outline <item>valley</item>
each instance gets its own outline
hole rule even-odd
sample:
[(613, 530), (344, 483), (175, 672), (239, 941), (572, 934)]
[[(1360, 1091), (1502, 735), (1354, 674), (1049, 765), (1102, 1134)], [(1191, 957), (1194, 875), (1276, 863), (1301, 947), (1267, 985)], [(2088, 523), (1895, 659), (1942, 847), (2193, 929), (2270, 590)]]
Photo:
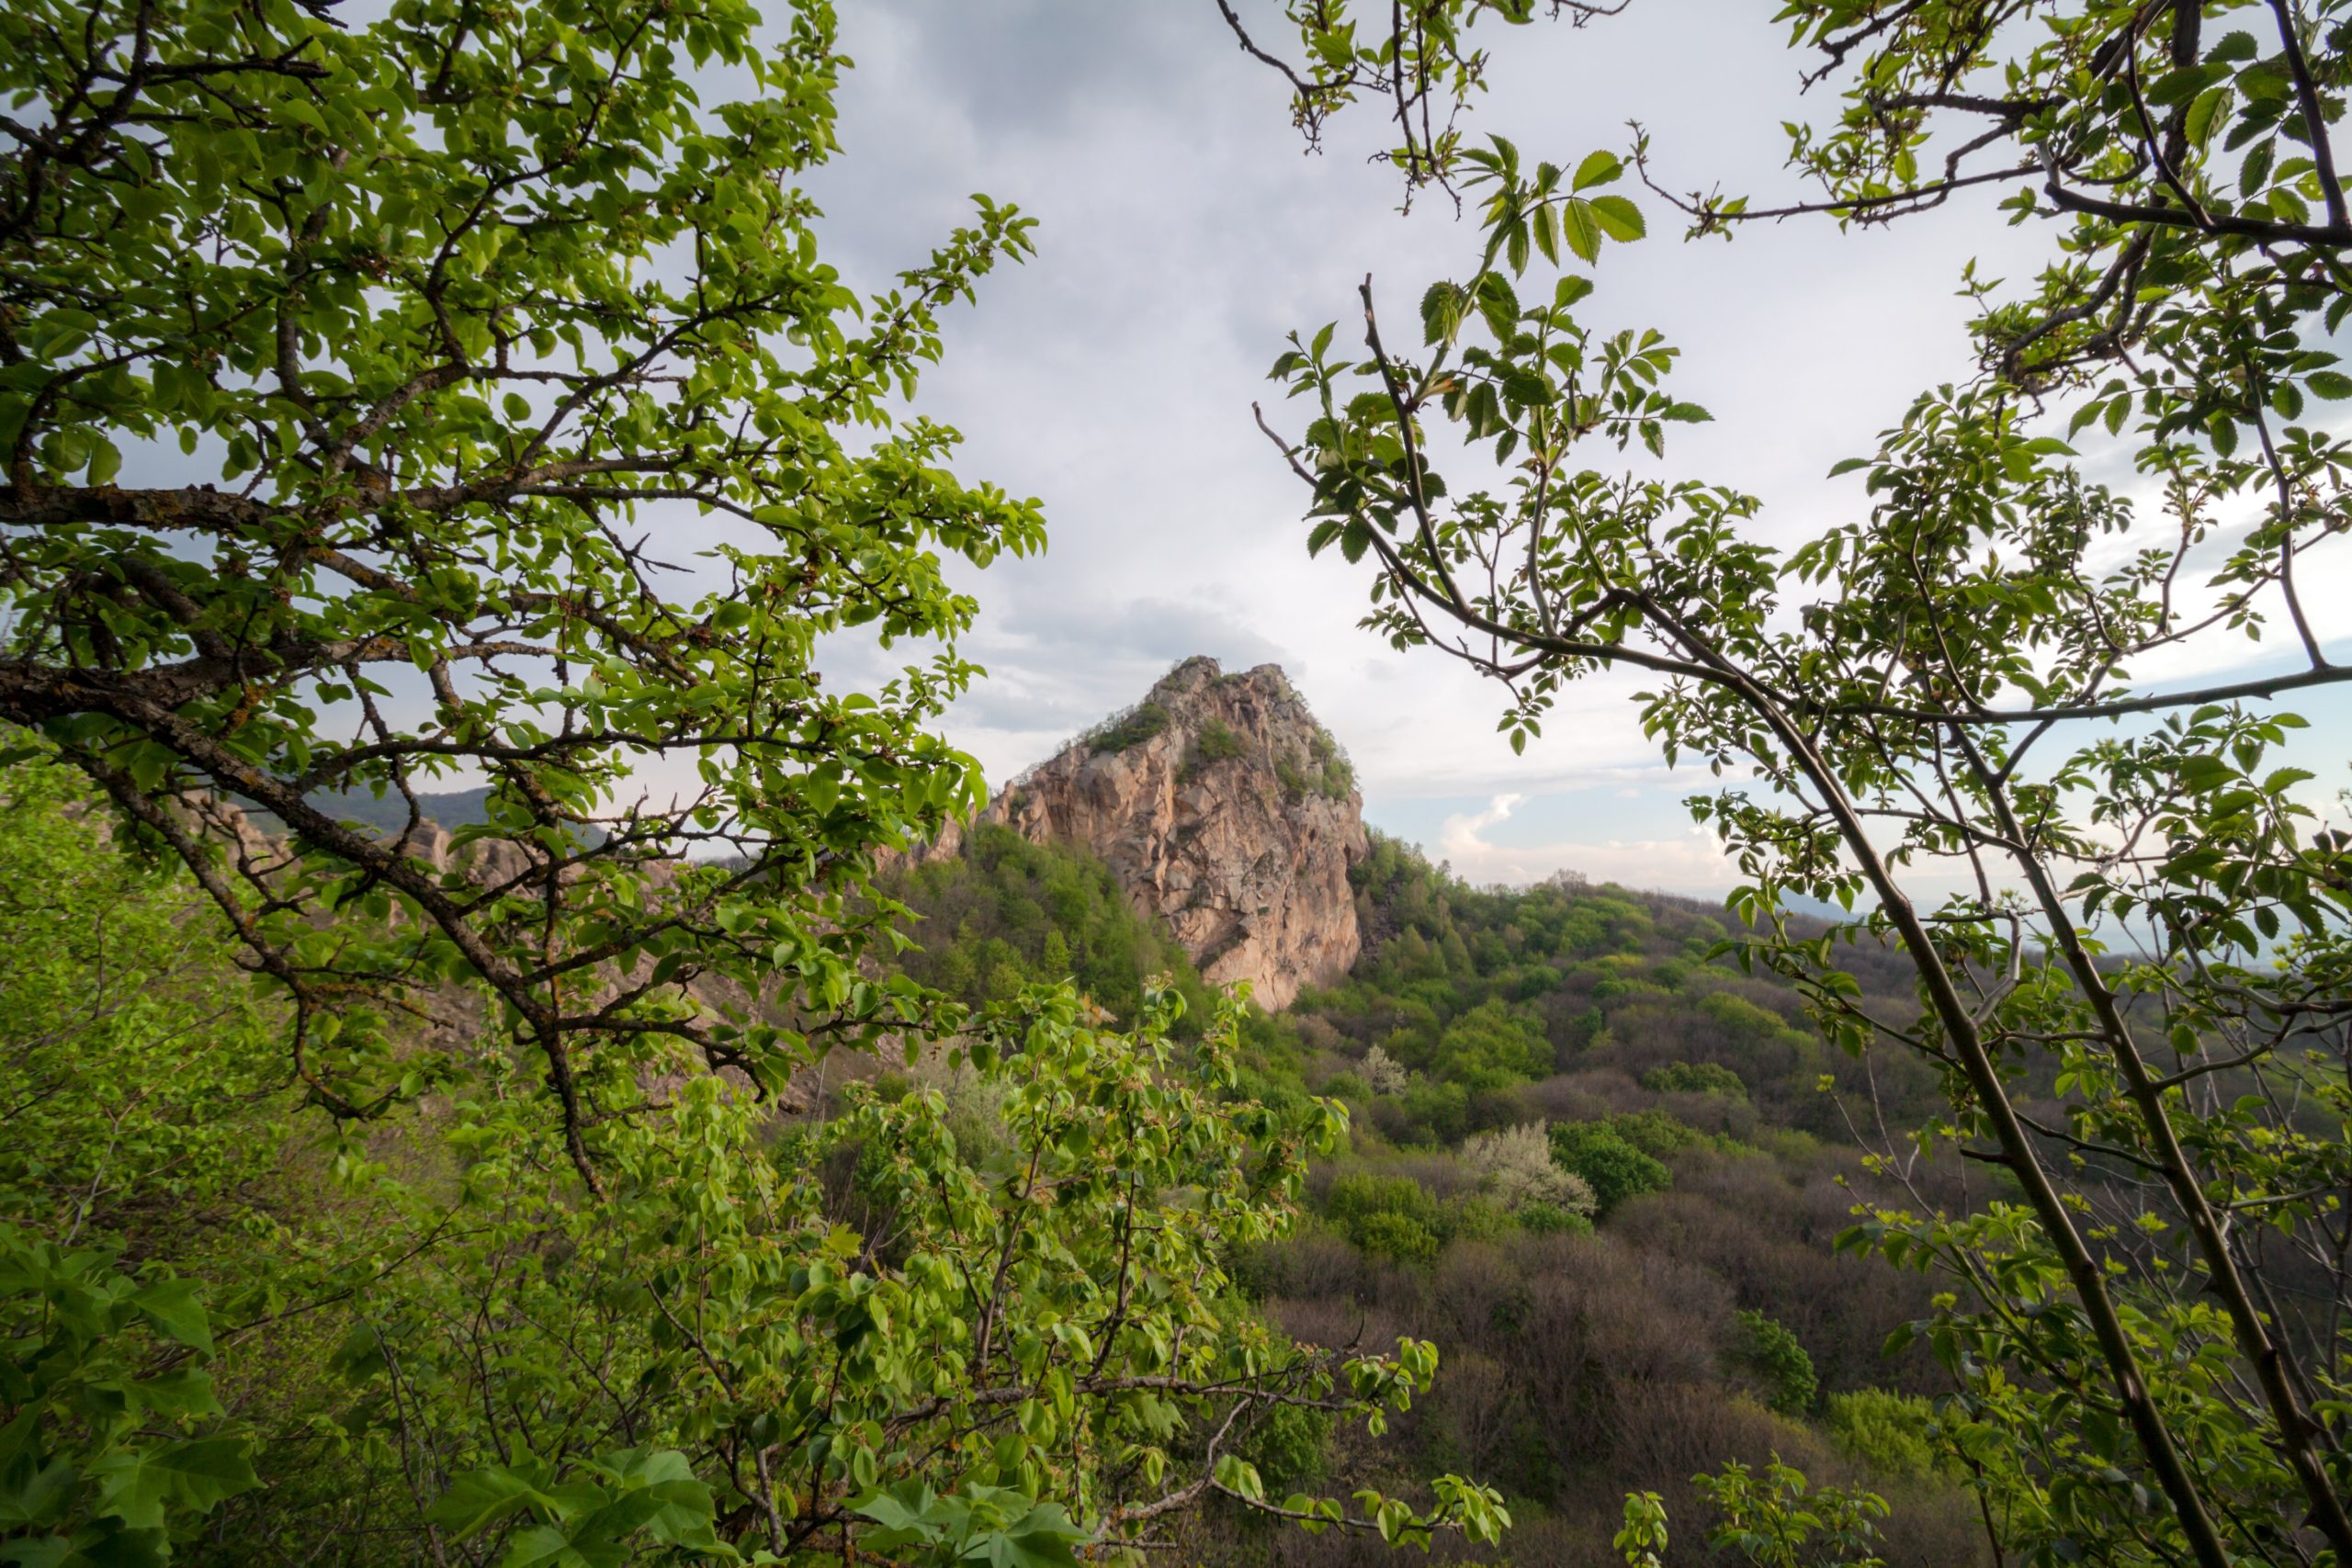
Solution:
[[(912, 914), (906, 971), (977, 1006), (1069, 978), (1118, 1021), (1135, 1017), (1146, 975), (1162, 970), (1198, 1028), (1214, 989), (1201, 967), (1275, 1000), (1243, 1016), (1240, 1093), (1269, 1103), (1327, 1096), (1348, 1109), (1348, 1146), (1312, 1173), (1302, 1228), (1238, 1265), (1251, 1307), (1302, 1341), (1337, 1346), (1428, 1338), (1441, 1350), (1436, 1385), (1381, 1445), (1352, 1442), (1325, 1423), (1275, 1423), (1242, 1439), (1272, 1489), (1374, 1482), (1456, 1467), (1500, 1485), (1514, 1513), (1514, 1561), (1614, 1567), (1608, 1541), (1626, 1491), (1660, 1490), (1672, 1514), (1703, 1514), (1690, 1478), (1736, 1458), (1760, 1468), (1777, 1457), (1821, 1483), (1874, 1488), (1894, 1503), (1886, 1560), (1925, 1565), (1979, 1562), (1984, 1534), (1929, 1405), (1950, 1385), (1922, 1348), (1881, 1354), (1897, 1326), (1928, 1314), (1932, 1280), (1836, 1249), (1859, 1204), (1905, 1196), (1865, 1168), (1861, 1136), (1918, 1127), (1937, 1110), (1933, 1077), (1900, 1056), (1851, 1059), (1824, 1044), (1794, 988), (1735, 964), (1722, 908), (1561, 875), (1532, 889), (1475, 888), (1363, 823), (1353, 792), (1300, 789), (1298, 758), (1338, 749), (1301, 706), (1280, 726), (1232, 723), (1235, 703), (1201, 700), (1218, 686), (1288, 692), (1277, 671), (1230, 678), (1200, 659), (1183, 662), (1138, 704), (1001, 792), (985, 813), (881, 882)], [(1273, 1544), (1235, 1513), (1191, 1546), (1202, 1562), (1373, 1562), (1383, 1549), (1341, 1538)], [(1849, 956), (1886, 1010), (1917, 1006), (1891, 953)], [(1289, 959), (1312, 940), (1354, 955), (1294, 987)], [(1313, 885), (1247, 884), (1249, 868), (1310, 865)], [(1346, 855), (1339, 897), (1314, 854)], [(1923, 1194), (1964, 1206), (1972, 1195), (1958, 1185)]]

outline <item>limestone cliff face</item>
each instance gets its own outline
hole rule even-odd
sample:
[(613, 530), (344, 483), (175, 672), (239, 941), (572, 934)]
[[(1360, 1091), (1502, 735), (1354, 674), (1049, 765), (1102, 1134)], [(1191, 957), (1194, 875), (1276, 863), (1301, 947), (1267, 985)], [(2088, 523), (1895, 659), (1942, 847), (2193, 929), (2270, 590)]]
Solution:
[(1214, 660), (1195, 658), (1170, 671), (1139, 706), (1035, 768), (997, 796), (982, 815), (1037, 842), (1064, 841), (1087, 847), (1111, 867), (1136, 908), (1161, 920), (1214, 985), (1246, 979), (1261, 1007), (1285, 1008), (1304, 987), (1334, 981), (1352, 964), (1362, 947), (1348, 873), (1370, 848), (1347, 763), (1276, 665), (1226, 676)]

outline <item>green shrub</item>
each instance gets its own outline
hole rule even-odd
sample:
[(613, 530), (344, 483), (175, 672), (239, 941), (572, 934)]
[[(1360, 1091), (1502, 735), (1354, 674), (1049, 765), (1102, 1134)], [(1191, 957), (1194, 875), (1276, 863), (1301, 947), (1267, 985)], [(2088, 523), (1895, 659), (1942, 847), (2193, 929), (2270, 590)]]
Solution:
[(1520, 1227), (1529, 1233), (1542, 1235), (1591, 1235), (1593, 1228), (1591, 1219), (1585, 1213), (1548, 1202), (1535, 1201), (1521, 1205), (1515, 1217)]
[(1212, 718), (1203, 725), (1193, 741), (1192, 755), (1195, 761), (1204, 764), (1240, 756), (1245, 749), (1244, 739), (1222, 721)]
[(1220, 721), (1210, 718), (1195, 735), (1179, 773), (1179, 781), (1188, 783), (1197, 779), (1205, 769), (1216, 762), (1239, 756), (1246, 749), (1245, 739)]
[(1595, 982), (1591, 994), (1596, 1001), (1620, 1000), (1634, 998), (1668, 996), (1672, 994), (1667, 987), (1646, 978), (1619, 976), (1611, 976)]
[(1435, 1229), (1440, 1219), (1438, 1200), (1408, 1176), (1384, 1176), (1369, 1170), (1358, 1170), (1340, 1176), (1331, 1186), (1324, 1205), (1327, 1215), (1344, 1231), (1350, 1231), (1361, 1220), (1375, 1213), (1393, 1213), (1407, 1214)]
[(1470, 1192), (1442, 1202), (1414, 1179), (1358, 1170), (1335, 1180), (1324, 1205), (1325, 1216), (1347, 1240), (1369, 1254), (1410, 1265), (1427, 1265), (1453, 1241), (1495, 1239), (1513, 1232), (1516, 1217), (1488, 1195)]
[(1555, 1123), (1550, 1130), (1553, 1159), (1566, 1170), (1581, 1178), (1592, 1190), (1600, 1214), (1604, 1217), (1632, 1197), (1666, 1189), (1671, 1184), (1671, 1173), (1662, 1163), (1638, 1148), (1604, 1122)]
[(1167, 729), (1170, 718), (1165, 708), (1156, 701), (1146, 701), (1087, 736), (1086, 742), (1093, 752), (1117, 754), (1158, 736)]
[(1468, 1194), (1453, 1200), (1443, 1211), (1445, 1224), (1441, 1238), (1442, 1242), (1487, 1240), (1497, 1238), (1510, 1232), (1516, 1224), (1512, 1214), (1494, 1201), (1483, 1195)]
[(1328, 1098), (1348, 1100), (1363, 1100), (1371, 1098), (1372, 1091), (1365, 1080), (1355, 1072), (1342, 1070), (1325, 1082), (1317, 1092)]
[(1442, 1032), (1430, 1066), (1439, 1076), (1472, 1089), (1506, 1088), (1543, 1077), (1552, 1072), (1555, 1052), (1539, 1026), (1496, 998), (1462, 1015)]
[(1280, 1404), (1271, 1404), (1237, 1446), (1237, 1451), (1255, 1466), (1267, 1491), (1276, 1495), (1322, 1482), (1327, 1471), (1325, 1450), (1334, 1423), (1330, 1413), (1321, 1410)]
[(1468, 1130), (1468, 1092), (1461, 1084), (1419, 1078), (1411, 1081), (1400, 1098), (1405, 1122), (1403, 1141), (1449, 1146), (1459, 1142)]
[(1712, 1094), (1745, 1100), (1747, 1097), (1747, 1087), (1738, 1075), (1717, 1062), (1675, 1062), (1652, 1070), (1642, 1077), (1643, 1086), (1655, 1092)]
[(1821, 1139), (1801, 1129), (1792, 1128), (1761, 1127), (1747, 1135), (1747, 1141), (1759, 1151), (1792, 1168), (1804, 1168), (1816, 1160), (1823, 1146)]
[(1442, 1241), (1435, 1228), (1410, 1214), (1391, 1211), (1378, 1211), (1362, 1217), (1351, 1228), (1351, 1239), (1366, 1252), (1405, 1264), (1424, 1265), (1433, 1262), (1442, 1248)]
[(1277, 778), (1287, 798), (1295, 799), (1307, 794), (1311, 782), (1294, 753), (1283, 753), (1276, 758), (1274, 766)]
[(1687, 1124), (1662, 1109), (1653, 1108), (1611, 1117), (1603, 1123), (1608, 1130), (1641, 1152), (1659, 1160), (1682, 1150), (1701, 1146), (1720, 1147), (1721, 1141)]
[(1812, 1360), (1793, 1334), (1758, 1311), (1741, 1311), (1736, 1314), (1739, 1327), (1727, 1356), (1731, 1363), (1758, 1382), (1769, 1408), (1782, 1415), (1799, 1416), (1812, 1408), (1817, 1395), (1818, 1381)]
[(1114, 874), (1098, 859), (1071, 845), (1031, 843), (1001, 823), (979, 823), (967, 835), (963, 854), (883, 880), (882, 891), (904, 903), (914, 916), (907, 931), (918, 945), (899, 956), (899, 964), (910, 976), (974, 1004), (1012, 999), (1027, 983), (1071, 981), (1121, 1020), (1136, 1017), (1147, 976), (1165, 973), (1186, 1000), (1187, 1033), (1211, 1014), (1208, 993), (1182, 947), (1159, 925), (1129, 906)]
[(1949, 1472), (1952, 1467), (1939, 1438), (1939, 1420), (1928, 1400), (1877, 1389), (1865, 1389), (1829, 1396), (1825, 1404), (1822, 1425), (1843, 1450), (1882, 1476), (1922, 1480)]
[(1713, 992), (1700, 1001), (1701, 1010), (1713, 1021), (1737, 1034), (1769, 1038), (1788, 1031), (1789, 1025), (1781, 1015), (1729, 992)]

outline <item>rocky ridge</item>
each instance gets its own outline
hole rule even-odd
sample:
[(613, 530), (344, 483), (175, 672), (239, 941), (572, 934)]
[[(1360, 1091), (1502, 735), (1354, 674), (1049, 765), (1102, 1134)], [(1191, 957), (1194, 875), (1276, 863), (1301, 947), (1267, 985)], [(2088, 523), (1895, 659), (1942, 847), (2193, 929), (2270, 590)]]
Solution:
[[(1279, 1010), (1306, 987), (1338, 979), (1354, 963), (1362, 944), (1348, 872), (1370, 849), (1347, 760), (1275, 664), (1228, 676), (1213, 659), (1196, 656), (1173, 668), (1137, 706), (1093, 729), (1018, 778), (989, 803), (979, 820), (1002, 823), (1031, 840), (1082, 846), (1108, 863), (1136, 909), (1161, 921), (1214, 985), (1246, 980), (1259, 1004)], [(956, 854), (962, 835), (954, 831), (922, 852), (924, 859)]]
[[(1193, 657), (1172, 668), (1137, 705), (1099, 725), (1016, 779), (984, 807), (978, 820), (1002, 824), (1033, 842), (1078, 845), (1105, 862), (1136, 910), (1163, 924), (1213, 986), (1246, 981), (1259, 1005), (1280, 1010), (1306, 987), (1338, 980), (1363, 950), (1349, 873), (1371, 847), (1348, 761), (1275, 664), (1227, 675), (1215, 659)], [(448, 829), (429, 819), (417, 829), (409, 850), (436, 870), (496, 884), (528, 871), (522, 851), (504, 840), (482, 839), (458, 850)], [(480, 816), (477, 793), (424, 797), (430, 813), (465, 822)], [(249, 849), (266, 844), (273, 822), (222, 807)], [(928, 861), (959, 854), (963, 831), (955, 827), (908, 858)], [(379, 832), (394, 826), (381, 804), (362, 800), (346, 813)]]

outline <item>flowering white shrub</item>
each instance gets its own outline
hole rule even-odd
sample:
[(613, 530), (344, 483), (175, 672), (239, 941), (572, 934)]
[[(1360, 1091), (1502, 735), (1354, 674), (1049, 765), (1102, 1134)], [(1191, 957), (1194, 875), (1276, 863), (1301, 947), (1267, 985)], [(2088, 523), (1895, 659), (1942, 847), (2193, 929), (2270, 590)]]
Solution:
[(1546, 1203), (1571, 1213), (1589, 1216), (1594, 1213), (1597, 1201), (1590, 1187), (1579, 1177), (1554, 1163), (1544, 1123), (1536, 1122), (1472, 1135), (1460, 1148), (1462, 1164), (1476, 1176), (1480, 1190), (1505, 1209), (1512, 1212), (1530, 1202)]
[(1375, 1094), (1400, 1094), (1408, 1085), (1408, 1073), (1406, 1067), (1375, 1043), (1369, 1051), (1363, 1063), (1363, 1077)]

